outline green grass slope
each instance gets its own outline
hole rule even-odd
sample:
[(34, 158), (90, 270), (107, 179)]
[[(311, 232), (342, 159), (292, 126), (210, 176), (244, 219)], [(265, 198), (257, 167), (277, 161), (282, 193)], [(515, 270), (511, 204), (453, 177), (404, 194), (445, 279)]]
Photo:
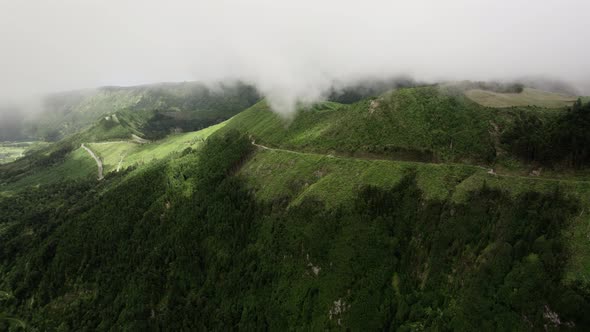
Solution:
[[(219, 86), (215, 88), (196, 83), (180, 83), (176, 84), (162, 84), (125, 88), (102, 88), (98, 90), (86, 91), (51, 96), (47, 101), (47, 112), (41, 115), (31, 127), (36, 133), (47, 130), (49, 134), (40, 136), (56, 139), (69, 134), (53, 144), (49, 144), (30, 153), (24, 158), (0, 166), (0, 182), (4, 186), (10, 183), (27, 184), (51, 181), (59, 181), (65, 178), (78, 178), (80, 174), (85, 173), (86, 168), (81, 166), (79, 171), (71, 172), (71, 177), (66, 170), (75, 163), (68, 159), (78, 159), (77, 149), (83, 144), (106, 142), (106, 148), (118, 141), (117, 156), (117, 165), (123, 155), (129, 154), (124, 166), (143, 164), (154, 159), (159, 159), (170, 152), (196, 146), (196, 142), (205, 138), (209, 134), (189, 134), (183, 138), (183, 133), (190, 133), (216, 125), (253, 104), (259, 99), (257, 92), (250, 86), (239, 83)], [(113, 170), (109, 153), (105, 151), (105, 156), (108, 160), (107, 171)], [(13, 155), (14, 149), (2, 148), (11, 151), (0, 152), (4, 156), (9, 157)], [(157, 142), (139, 148), (132, 141), (138, 143)], [(178, 139), (165, 139), (171, 135)], [(52, 172), (56, 175), (54, 179), (50, 180)]]
[(96, 179), (97, 167), (96, 163), (89, 153), (79, 146), (83, 143), (93, 151), (101, 160), (103, 164), (103, 175), (118, 170), (122, 171), (130, 167), (141, 167), (158, 160), (164, 159), (175, 153), (180, 153), (187, 149), (199, 149), (206, 138), (226, 124), (222, 123), (195, 132), (172, 134), (163, 139), (144, 143), (139, 143), (131, 137), (131, 132), (116, 122), (111, 118), (102, 120), (90, 129), (70, 137), (31, 156), (3, 166), (5, 170), (4, 183), (0, 182), (0, 192), (6, 192), (18, 190), (31, 186), (46, 185), (67, 180)]
[(484, 162), (492, 160), (495, 154), (492, 138), (489, 133), (490, 123), (495, 114), (460, 95), (449, 94), (436, 87), (402, 89), (371, 100), (366, 100), (350, 105), (327, 103), (320, 104), (309, 110), (301, 110), (291, 122), (284, 121), (269, 109), (266, 103), (261, 102), (236, 116), (227, 124), (227, 129), (236, 128), (249, 133), (260, 143), (288, 148), (359, 155), (376, 155), (400, 159), (435, 161), (470, 160), (474, 162)]
[(67, 180), (88, 179), (95, 179), (97, 172), (97, 166), (94, 160), (88, 154), (85, 150), (80, 147), (67, 154), (63, 160), (55, 164), (45, 166), (41, 168), (37, 168), (34, 172), (23, 173), (13, 177), (7, 182), (0, 184), (0, 192), (5, 191), (12, 191), (19, 190), (31, 186), (46, 185)]
[(123, 170), (131, 166), (137, 166), (145, 164), (155, 160), (163, 159), (173, 153), (178, 153), (188, 148), (193, 149), (199, 149), (208, 136), (224, 126), (227, 122), (224, 122), (199, 131), (184, 133), (172, 134), (163, 139), (146, 143), (138, 143), (132, 140), (120, 141), (95, 142), (86, 144), (102, 159), (105, 173), (111, 172), (117, 169)]
[[(533, 106), (514, 106), (505, 108), (485, 107), (471, 100), (460, 88), (446, 85), (402, 89), (347, 105), (330, 102), (320, 103), (306, 109), (301, 109), (290, 118), (284, 118), (271, 110), (264, 100), (232, 118), (224, 130), (237, 129), (248, 133), (257, 143), (268, 146), (302, 151), (368, 158), (444, 163), (454, 162), (500, 168), (504, 171), (526, 175), (536, 168), (565, 172), (573, 168), (580, 170), (586, 164), (583, 131), (585, 115), (582, 109), (587, 106), (552, 108)], [(564, 137), (575, 131), (579, 137), (575, 138)], [(530, 89), (525, 89), (521, 94), (526, 95)]]
[(479, 168), (466, 165), (431, 164), (425, 163), (381, 160), (371, 160), (349, 157), (337, 157), (311, 153), (295, 153), (287, 151), (260, 149), (240, 171), (256, 190), (257, 197), (266, 201), (286, 199), (293, 204), (298, 204), (308, 198), (318, 199), (331, 207), (350, 204), (358, 188), (369, 185), (385, 188), (394, 186), (399, 183), (410, 170), (415, 171), (417, 184), (427, 199), (441, 200), (447, 198), (461, 182), (476, 172), (486, 172)]

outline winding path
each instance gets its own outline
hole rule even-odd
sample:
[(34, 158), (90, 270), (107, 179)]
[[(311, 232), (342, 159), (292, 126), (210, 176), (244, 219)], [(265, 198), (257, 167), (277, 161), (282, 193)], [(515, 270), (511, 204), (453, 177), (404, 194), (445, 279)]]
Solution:
[(140, 137), (134, 134), (132, 134), (132, 141), (137, 143), (142, 144), (150, 143), (150, 141), (146, 139)]
[[(258, 144), (253, 141), (252, 140), (252, 145), (265, 150), (276, 151), (285, 152), (295, 154), (305, 154), (320, 155), (325, 156), (321, 154), (314, 153), (302, 152), (284, 149), (277, 148), (273, 148)], [(325, 155), (326, 156), (333, 156), (331, 155)]]
[[(488, 167), (484, 167), (479, 165), (468, 164), (446, 163), (447, 164), (461, 166), (467, 166), (487, 171), (486, 173), (491, 176), (495, 176), (503, 178), (512, 178), (539, 181), (573, 182), (581, 182), (586, 183), (590, 182), (586, 180), (581, 180), (557, 178), (538, 176), (530, 176), (506, 174), (498, 174), (495, 170)], [(397, 160), (385, 158), (371, 158), (353, 157), (337, 155), (296, 151), (278, 148), (272, 148), (264, 145), (258, 144), (254, 141), (251, 141), (251, 144), (256, 147), (264, 150), (284, 152), (293, 154), (304, 155), (314, 155), (333, 158), (335, 157), (349, 159), (374, 160), (380, 160), (396, 162), (408, 162), (426, 164), (434, 164), (429, 162), (417, 161)]]
[(91, 150), (82, 143), (81, 147), (85, 149), (92, 157), (96, 161), (98, 168), (98, 179), (99, 181), (103, 179), (104, 179), (103, 174), (103, 166), (102, 162), (98, 156)]

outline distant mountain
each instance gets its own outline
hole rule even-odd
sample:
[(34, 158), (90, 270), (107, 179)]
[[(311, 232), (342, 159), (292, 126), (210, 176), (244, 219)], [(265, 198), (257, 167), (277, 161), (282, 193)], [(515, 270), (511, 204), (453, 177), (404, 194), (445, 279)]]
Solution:
[(258, 101), (260, 97), (253, 87), (239, 82), (212, 87), (196, 82), (187, 82), (183, 83), (167, 83), (129, 87), (105, 87), (92, 90), (76, 91), (51, 95), (43, 101), (43, 111), (25, 124), (24, 132), (31, 137), (54, 141), (88, 127), (102, 117), (118, 112), (126, 112), (136, 121), (135, 125), (141, 127), (153, 137), (162, 137), (174, 130), (190, 131), (200, 129), (227, 119)]

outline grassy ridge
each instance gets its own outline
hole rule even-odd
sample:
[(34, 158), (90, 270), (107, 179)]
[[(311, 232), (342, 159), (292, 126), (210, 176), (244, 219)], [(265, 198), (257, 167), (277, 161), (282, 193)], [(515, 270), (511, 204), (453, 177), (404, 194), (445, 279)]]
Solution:
[(382, 96), (373, 100), (364, 100), (351, 105), (344, 105), (333, 103), (322, 103), (309, 110), (301, 110), (291, 122), (283, 120), (269, 109), (264, 101), (234, 117), (227, 125), (227, 129), (236, 128), (248, 132), (259, 142), (270, 145), (309, 151), (326, 152), (332, 151), (349, 154), (375, 154), (400, 159), (414, 159), (430, 161), (470, 160), (484, 162), (493, 159), (494, 155), (493, 143), (489, 133), (489, 123), (494, 117), (494, 112), (488, 112), (482, 107), (460, 96), (450, 95), (435, 87), (403, 89)]
[[(157, 160), (163, 159), (173, 153), (179, 153), (188, 148), (198, 149), (207, 137), (225, 125), (224, 122), (199, 131), (179, 134), (173, 134), (164, 139), (144, 144), (139, 144), (130, 140), (123, 140), (89, 143), (85, 143), (93, 152), (97, 154), (103, 163), (105, 175), (116, 170), (121, 160), (120, 171), (133, 166), (142, 166)], [(91, 179), (95, 177), (97, 172), (97, 165), (93, 159), (79, 144), (89, 138), (98, 137), (94, 135), (82, 134), (71, 139), (67, 144), (76, 146), (71, 151), (66, 153), (63, 158), (52, 164), (41, 167), (34, 167), (29, 170), (11, 178), (9, 182), (0, 185), (0, 192), (19, 190), (28, 186), (46, 185), (66, 180)], [(26, 168), (31, 161), (23, 158), (18, 163), (5, 165), (5, 167), (20, 168)]]
[[(293, 150), (369, 158), (443, 163), (454, 162), (498, 168), (505, 172), (527, 175), (536, 168), (542, 167), (549, 172), (567, 172), (574, 166), (582, 173), (580, 165), (585, 161), (580, 156), (585, 156), (583, 124), (579, 121), (569, 121), (572, 108), (551, 108), (535, 106), (527, 106), (503, 108), (485, 107), (469, 99), (460, 88), (450, 86), (438, 86), (400, 89), (375, 98), (365, 99), (350, 105), (345, 105), (331, 102), (321, 103), (307, 109), (301, 109), (292, 117), (286, 119), (271, 111), (264, 101), (237, 115), (230, 120), (225, 130), (236, 129), (246, 132), (259, 143), (271, 147), (279, 147)], [(549, 135), (543, 126), (557, 129), (563, 135)], [(531, 97), (528, 88), (520, 94)], [(566, 136), (574, 132), (578, 133), (576, 138)], [(544, 96), (549, 100), (557, 99)]]
[(95, 162), (84, 149), (80, 147), (69, 153), (63, 162), (43, 168), (35, 172), (22, 174), (24, 176), (19, 176), (8, 183), (0, 184), (0, 191), (9, 191), (18, 190), (30, 186), (35, 186), (49, 184), (69, 180), (95, 178), (97, 173), (97, 166)]
[(102, 142), (89, 143), (88, 146), (100, 157), (103, 162), (105, 173), (116, 170), (120, 162), (120, 170), (135, 165), (141, 165), (155, 160), (162, 159), (174, 152), (180, 152), (187, 148), (198, 149), (203, 143), (207, 137), (219, 129), (225, 126), (224, 122), (199, 131), (179, 134), (172, 134), (164, 139), (145, 144), (141, 144), (131, 141), (124, 141)]

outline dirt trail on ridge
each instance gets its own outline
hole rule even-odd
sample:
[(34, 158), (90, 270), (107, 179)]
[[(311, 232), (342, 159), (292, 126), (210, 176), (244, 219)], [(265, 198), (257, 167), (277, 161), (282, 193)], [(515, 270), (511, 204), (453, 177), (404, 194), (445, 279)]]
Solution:
[(100, 159), (92, 150), (85, 146), (85, 144), (82, 144), (81, 147), (85, 149), (92, 157), (96, 161), (98, 169), (98, 179), (99, 181), (103, 179), (104, 178), (103, 173), (103, 165), (101, 160)]

